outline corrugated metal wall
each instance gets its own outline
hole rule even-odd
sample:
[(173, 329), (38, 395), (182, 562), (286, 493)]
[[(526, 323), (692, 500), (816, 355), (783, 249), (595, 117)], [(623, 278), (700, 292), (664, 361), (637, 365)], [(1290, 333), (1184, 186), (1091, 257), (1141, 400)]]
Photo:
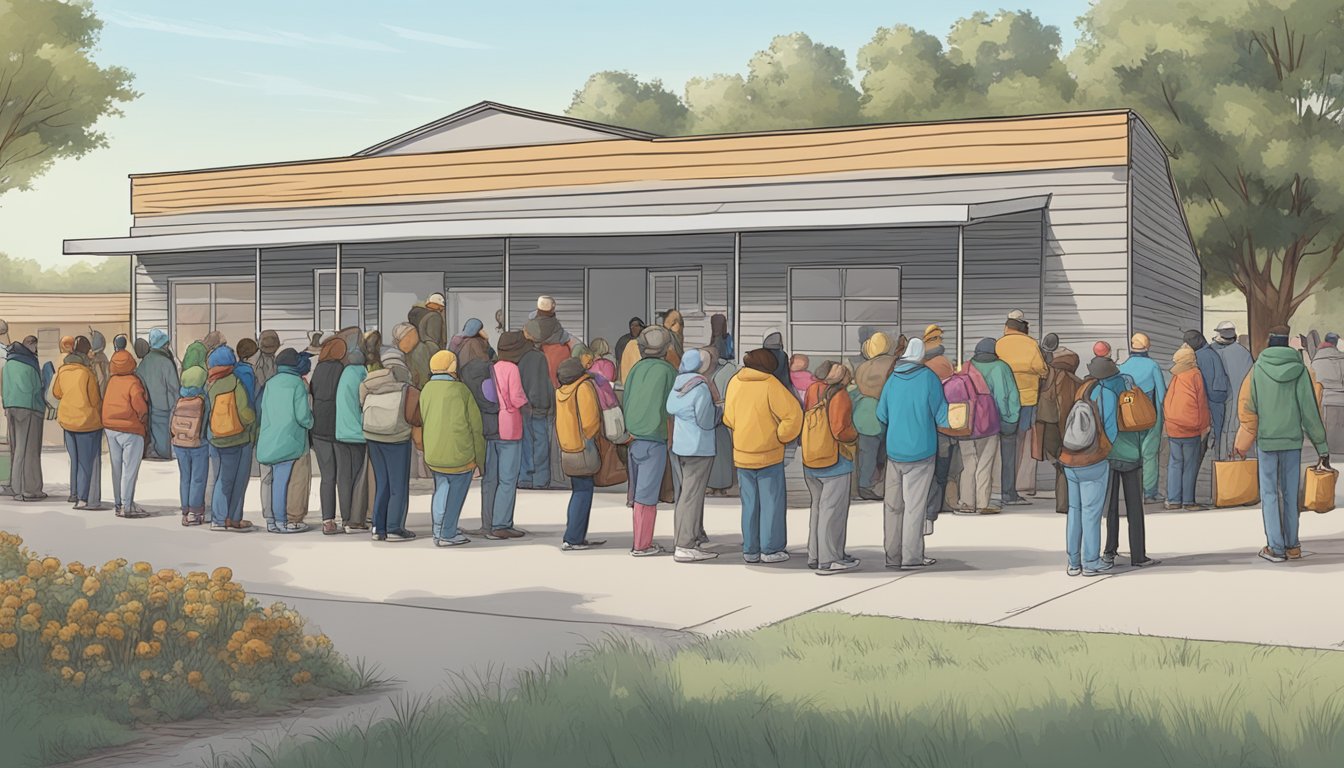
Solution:
[(315, 319), (315, 269), (335, 269), (336, 249), (332, 244), (278, 249), (263, 249), (261, 261), (261, 310), (262, 330), (274, 330), (280, 335), (282, 347), (290, 346), (303, 351), (309, 344), (308, 334), (317, 327)]
[[(379, 274), (387, 272), (443, 271), (444, 277), (443, 285), (425, 286), (425, 298), (435, 292), (445, 292), (452, 287), (503, 288), (502, 272), (504, 245), (503, 238), (478, 239), (406, 241), (350, 244), (343, 246), (342, 261), (343, 269), (364, 268), (364, 313), (366, 330), (379, 326)], [(488, 323), (490, 318), (481, 318)]]
[[(1040, 336), (1042, 292), (1043, 219), (1041, 210), (1001, 217), (968, 226), (964, 229), (965, 289), (963, 319), (965, 323), (964, 347), (959, 358), (969, 359), (978, 340), (985, 337), (1001, 337), (1008, 313), (1016, 309), (1022, 310), (1031, 327), (1032, 335)], [(950, 352), (955, 345), (955, 332), (945, 327), (945, 340)]]

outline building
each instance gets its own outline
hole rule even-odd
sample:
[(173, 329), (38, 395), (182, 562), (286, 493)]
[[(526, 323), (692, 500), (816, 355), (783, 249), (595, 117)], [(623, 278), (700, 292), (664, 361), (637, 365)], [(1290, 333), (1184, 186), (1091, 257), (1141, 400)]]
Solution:
[(932, 322), (944, 327), (951, 352), (966, 358), (980, 337), (999, 335), (1007, 312), (1021, 308), (1037, 333), (1057, 332), (1065, 344), (1086, 350), (1098, 338), (1121, 348), (1132, 331), (1146, 331), (1161, 356), (1175, 351), (1183, 329), (1201, 327), (1202, 276), (1161, 142), (1137, 114), (1124, 110), (1004, 118), (670, 138), (484, 102), (345, 158), (132, 176), (130, 236), (65, 241), (66, 254), (125, 255), (133, 268), (132, 323), (141, 337), (154, 327), (169, 328), (178, 351), (213, 327), (232, 340), (274, 328), (288, 345), (306, 345), (306, 333), (354, 324), (386, 330), (432, 292), (445, 293), (450, 330), (474, 315), (493, 328), (496, 309), (507, 306), (507, 326), (520, 328), (540, 293), (555, 296), (563, 324), (577, 337), (616, 339), (630, 320), (675, 307), (686, 315), (688, 345), (708, 342), (710, 316), (726, 313), (743, 354), (773, 329), (784, 333), (787, 349), (819, 358), (854, 355), (864, 327), (918, 335)]
[(131, 326), (130, 294), (124, 293), (0, 293), (0, 318), (8, 323), (10, 340), (19, 341), (29, 336), (37, 336), (39, 343), (38, 358), (44, 362), (50, 360), (60, 365), (59, 341), (62, 336), (88, 336), (95, 330), (103, 333), (107, 344), (107, 354), (111, 354), (112, 340), (117, 334), (128, 334)]

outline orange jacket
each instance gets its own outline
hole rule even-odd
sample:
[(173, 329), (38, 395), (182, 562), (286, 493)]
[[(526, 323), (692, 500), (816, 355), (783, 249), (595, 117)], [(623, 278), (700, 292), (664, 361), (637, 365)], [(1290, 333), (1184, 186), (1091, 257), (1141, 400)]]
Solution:
[[(828, 417), (832, 435), (839, 443), (852, 443), (858, 440), (859, 435), (853, 421), (853, 405), (847, 389), (842, 389), (831, 398), (828, 407)], [(807, 389), (803, 406), (804, 412), (819, 404), (828, 386), (825, 382), (816, 382)]]
[(89, 366), (80, 362), (71, 361), (72, 354), (58, 370), (52, 385), (52, 395), (60, 401), (57, 411), (58, 421), (63, 429), (78, 433), (95, 431), (102, 428), (101, 415), (102, 398), (95, 375)]
[(147, 392), (141, 380), (135, 375), (136, 365), (130, 353), (124, 349), (113, 354), (110, 365), (111, 374), (102, 403), (102, 420), (104, 428), (116, 431), (142, 435), (146, 434), (145, 423), (149, 413)]
[(1168, 388), (1163, 405), (1163, 412), (1167, 434), (1170, 438), (1188, 438), (1201, 437), (1209, 431), (1211, 424), (1211, 418), (1202, 376), (1198, 368), (1192, 368), (1175, 375)]

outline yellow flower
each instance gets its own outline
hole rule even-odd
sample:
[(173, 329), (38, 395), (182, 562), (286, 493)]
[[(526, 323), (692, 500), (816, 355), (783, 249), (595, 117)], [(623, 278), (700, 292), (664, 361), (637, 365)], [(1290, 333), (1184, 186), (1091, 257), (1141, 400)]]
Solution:
[(60, 629), (57, 636), (61, 642), (69, 642), (75, 638), (79, 632), (79, 628), (77, 624), (70, 623)]
[(160, 635), (164, 634), (167, 630), (167, 622), (162, 619), (158, 619), (152, 626), (152, 630), (155, 634)]
[(73, 622), (89, 610), (89, 604), (87, 599), (81, 597), (72, 602), (67, 611), (67, 621)]
[(42, 607), (39, 603), (34, 602), (28, 604), (26, 608), (26, 613), (35, 618), (40, 618), (44, 609)]
[(151, 573), (153, 569), (151, 564), (143, 561), (139, 561), (132, 566), (132, 570), (137, 574), (145, 575)]
[(188, 642), (194, 643), (199, 639), (200, 635), (199, 631), (192, 630), (185, 633), (185, 636)]
[(41, 577), (44, 572), (42, 565), (38, 560), (30, 560), (27, 564), (25, 571), (28, 577), (34, 579)]
[(86, 659), (98, 658), (104, 654), (105, 650), (104, 645), (97, 643), (86, 646), (83, 652), (83, 657)]
[(76, 687), (80, 687), (84, 684), (86, 677), (84, 671), (77, 671), (74, 675), (72, 682)]
[(12, 649), (17, 645), (18, 639), (17, 635), (12, 633), (0, 633), (0, 650), (7, 650)]
[(21, 602), (17, 596), (13, 595), (5, 596), (4, 601), (0, 601), (0, 607), (8, 609), (16, 610), (20, 607)]
[(92, 576), (90, 576), (85, 578), (82, 586), (82, 590), (85, 595), (92, 596), (98, 592), (102, 584), (98, 580)]
[(188, 684), (194, 687), (199, 686), (205, 681), (201, 672), (194, 670), (187, 673), (187, 680)]
[(50, 656), (53, 661), (68, 661), (70, 658), (70, 653), (68, 648), (64, 645), (54, 645), (50, 653)]
[(292, 650), (291, 650), (286, 653), (286, 658), (288, 662), (292, 663), (296, 663), (300, 661), (302, 657), (300, 654)]
[(184, 600), (188, 603), (194, 603), (200, 600), (200, 590), (194, 587), (185, 590), (184, 595)]
[(39, 627), (39, 623), (37, 618), (30, 614), (26, 614), (19, 620), (19, 627), (23, 630), (29, 632), (33, 632), (37, 631)]
[(312, 679), (312, 675), (307, 669), (296, 674), (292, 678), (292, 682), (297, 685), (303, 685), (309, 683)]
[(249, 702), (251, 698), (251, 694), (241, 691), (235, 691), (231, 694), (231, 698), (235, 703), (245, 704)]
[(66, 666), (61, 669), (61, 675), (64, 680), (68, 681), (72, 679), (74, 675), (74, 671), (70, 666)]
[(233, 575), (231, 569), (224, 567), (218, 567), (211, 574), (211, 579), (221, 582), (227, 582), (231, 580)]
[(138, 658), (152, 658), (158, 655), (160, 648), (160, 644), (156, 642), (153, 643), (141, 641), (136, 646), (135, 653)]
[(140, 679), (144, 682), (149, 682), (154, 676), (154, 672), (149, 669), (143, 669), (140, 673)]
[(48, 557), (42, 560), (42, 568), (48, 573), (53, 574), (60, 569), (60, 561), (53, 557)]

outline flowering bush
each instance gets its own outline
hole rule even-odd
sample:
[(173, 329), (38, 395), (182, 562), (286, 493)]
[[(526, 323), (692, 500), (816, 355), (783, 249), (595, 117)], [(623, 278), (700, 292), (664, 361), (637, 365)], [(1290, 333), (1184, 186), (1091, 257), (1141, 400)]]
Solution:
[(130, 710), (124, 721), (179, 719), (212, 710), (235, 709), (273, 710), (299, 699), (315, 698), (359, 688), (360, 680), (325, 635), (305, 633), (305, 619), (279, 602), (263, 608), (232, 580), (230, 568), (217, 568), (211, 573), (156, 570), (148, 563), (116, 559), (97, 567), (32, 554), (17, 536), (0, 532), (0, 670), (41, 670), (64, 687), (80, 690), (82, 697), (104, 698)]

